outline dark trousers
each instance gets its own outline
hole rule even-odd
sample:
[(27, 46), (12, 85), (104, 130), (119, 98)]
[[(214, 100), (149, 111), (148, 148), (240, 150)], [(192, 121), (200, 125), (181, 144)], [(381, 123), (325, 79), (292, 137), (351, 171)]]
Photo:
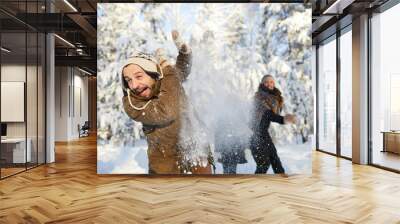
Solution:
[(228, 151), (225, 149), (227, 151), (222, 151), (222, 154), (220, 159), (219, 162), (221, 162), (223, 167), (223, 174), (236, 174), (236, 170), (238, 162), (238, 158), (235, 158), (238, 156), (232, 151)]
[(283, 167), (281, 162), (271, 138), (262, 138), (253, 136), (250, 148), (254, 159), (257, 165), (256, 169), (255, 174), (265, 174), (268, 170), (270, 165), (272, 165), (272, 170), (273, 168), (274, 173), (278, 174), (279, 173), (285, 173), (285, 171)]
[(223, 174), (236, 174), (237, 164), (235, 163), (222, 163), (223, 167)]

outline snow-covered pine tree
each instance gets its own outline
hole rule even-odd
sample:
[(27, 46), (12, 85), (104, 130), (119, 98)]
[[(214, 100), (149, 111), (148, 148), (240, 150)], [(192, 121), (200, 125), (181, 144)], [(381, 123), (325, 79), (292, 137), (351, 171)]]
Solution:
[(98, 45), (99, 70), (97, 78), (97, 83), (99, 91), (97, 99), (98, 101), (98, 114), (103, 115), (98, 117), (98, 136), (100, 141), (110, 141), (116, 145), (133, 144), (135, 140), (142, 137), (141, 124), (130, 119), (124, 112), (121, 100), (122, 98), (120, 64), (135, 52), (146, 50), (147, 39), (152, 33), (150, 21), (146, 21), (140, 16), (142, 9), (145, 5), (136, 3), (135, 7), (126, 7), (122, 4), (100, 4), (98, 12), (100, 15), (98, 21), (99, 28)]
[(278, 86), (283, 93), (285, 100), (284, 112), (297, 114), (298, 122), (296, 125), (282, 126), (273, 125), (271, 129), (271, 135), (277, 139), (284, 139), (285, 142), (295, 141), (300, 135), (303, 142), (308, 141), (308, 135), (312, 132), (313, 124), (312, 120), (313, 108), (313, 100), (311, 88), (311, 73), (310, 66), (311, 54), (310, 21), (303, 18), (311, 18), (311, 10), (303, 4), (270, 4), (263, 4), (264, 17), (261, 26), (262, 32), (264, 36), (262, 43), (263, 58), (267, 66), (267, 73), (274, 75), (276, 78)]

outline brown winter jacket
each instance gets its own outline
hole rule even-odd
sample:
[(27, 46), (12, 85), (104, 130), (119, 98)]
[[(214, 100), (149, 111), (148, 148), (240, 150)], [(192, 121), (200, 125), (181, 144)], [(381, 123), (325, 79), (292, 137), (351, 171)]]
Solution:
[[(147, 139), (148, 145), (149, 174), (177, 174), (182, 173), (182, 156), (178, 146), (179, 140), (179, 133), (181, 125), (181, 114), (186, 104), (186, 97), (182, 85), (182, 81), (185, 80), (190, 72), (191, 55), (187, 55), (180, 53), (175, 67), (168, 65), (163, 68), (164, 78), (157, 81), (156, 86), (159, 86), (154, 93), (149, 104), (142, 110), (135, 110), (130, 104), (127, 96), (123, 96), (123, 103), (124, 109), (128, 116), (134, 120), (142, 123), (145, 129), (151, 131), (145, 131)], [(136, 107), (142, 107), (150, 100), (146, 100), (130, 95), (131, 103)]]

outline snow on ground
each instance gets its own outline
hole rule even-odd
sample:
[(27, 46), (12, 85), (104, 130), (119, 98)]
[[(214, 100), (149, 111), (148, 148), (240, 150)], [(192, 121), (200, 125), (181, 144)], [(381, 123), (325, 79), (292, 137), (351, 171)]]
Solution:
[(141, 139), (136, 141), (134, 146), (115, 146), (109, 144), (107, 145), (98, 144), (98, 159), (97, 173), (100, 174), (148, 174), (147, 144), (146, 139)]
[[(304, 144), (296, 144), (280, 145), (276, 145), (277, 151), (283, 165), (287, 174), (311, 174), (312, 170), (311, 154), (312, 150), (311, 143)], [(254, 160), (249, 149), (246, 149), (246, 158), (249, 163), (243, 164), (239, 164), (237, 168), (237, 174), (253, 174), (256, 168), (256, 165)], [(222, 164), (217, 162), (217, 166), (216, 173), (218, 174), (222, 174)], [(267, 174), (273, 174), (272, 167), (270, 167)]]
[[(135, 146), (124, 146), (120, 147), (116, 146), (106, 148), (106, 147), (99, 145), (98, 148), (98, 174), (147, 174), (148, 172), (147, 143), (145, 139), (141, 139), (136, 142)], [(287, 173), (290, 174), (311, 174), (311, 157), (312, 147), (310, 141), (305, 144), (299, 144), (277, 145), (278, 154)], [(243, 164), (239, 164), (237, 168), (237, 174), (253, 174), (255, 170), (256, 165), (249, 149), (246, 149), (246, 158), (249, 163)], [(216, 168), (216, 174), (222, 174), (222, 164), (217, 161)], [(273, 174), (271, 167), (268, 171), (269, 174)]]

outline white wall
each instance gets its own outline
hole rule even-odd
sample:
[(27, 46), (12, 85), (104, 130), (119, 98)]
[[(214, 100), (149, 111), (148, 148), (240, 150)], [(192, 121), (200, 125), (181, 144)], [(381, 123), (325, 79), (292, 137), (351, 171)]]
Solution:
[[(45, 132), (44, 127), (45, 123), (44, 116), (44, 97), (45, 90), (43, 89), (44, 85), (44, 76), (41, 66), (31, 65), (25, 66), (25, 64), (11, 63), (13, 64), (2, 64), (1, 69), (2, 82), (26, 82), (26, 108), (24, 105), (21, 112), (27, 114), (26, 120), (21, 122), (7, 122), (7, 137), (14, 138), (23, 138), (27, 136), (31, 143), (30, 147), (32, 151), (32, 161), (35, 162), (38, 157), (40, 163), (44, 163), (45, 143), (44, 136)], [(10, 107), (2, 107), (1, 110), (13, 113)], [(7, 96), (2, 95), (2, 98)]]
[[(88, 77), (80, 76), (84, 73), (79, 72), (77, 76), (76, 73), (77, 69), (76, 71), (75, 69), (74, 82), (75, 90), (74, 94), (75, 104), (74, 110), (75, 108), (75, 116), (73, 120), (72, 121), (72, 127), (74, 127), (72, 130), (72, 135), (74, 136), (78, 136), (78, 129), (76, 128), (78, 124), (83, 125), (85, 121), (88, 121)], [(76, 100), (80, 100), (81, 112), (80, 114), (79, 108), (76, 106), (80, 103)], [(81, 99), (77, 98), (80, 94), (80, 98)]]
[[(67, 141), (79, 138), (78, 128), (78, 124), (82, 126), (88, 119), (88, 78), (82, 75), (85, 75), (75, 68), (69, 67), (56, 67), (56, 76), (55, 107), (55, 124), (56, 126), (55, 141)], [(79, 110), (79, 105), (81, 105), (81, 114)]]
[[(3, 64), (1, 67), (1, 81), (11, 81), (26, 82), (25, 78), (26, 74), (26, 69), (25, 64), (21, 65), (22, 64)], [(7, 122), (7, 136), (10, 137), (25, 137), (25, 122)], [(28, 73), (35, 68), (32, 67), (34, 66), (28, 66), (27, 69)], [(7, 110), (7, 108), (1, 108), (1, 110)], [(28, 93), (28, 98), (30, 94)], [(30, 120), (32, 119), (27, 119)]]
[(69, 118), (68, 107), (69, 109), (68, 102), (69, 98), (68, 93), (69, 92), (68, 88), (70, 81), (69, 82), (70, 77), (68, 75), (68, 67), (56, 67), (55, 70), (55, 128), (55, 141), (68, 141), (68, 116)]
[[(1, 80), (4, 81), (18, 81), (25, 82), (25, 73), (26, 75), (25, 67), (25, 63), (24, 65), (14, 64), (9, 64), (7, 65), (2, 65), (1, 68)], [(25, 123), (23, 122), (9, 122), (11, 123), (7, 123), (7, 136), (10, 137), (25, 137)], [(6, 110), (6, 108), (1, 108), (1, 110)]]

